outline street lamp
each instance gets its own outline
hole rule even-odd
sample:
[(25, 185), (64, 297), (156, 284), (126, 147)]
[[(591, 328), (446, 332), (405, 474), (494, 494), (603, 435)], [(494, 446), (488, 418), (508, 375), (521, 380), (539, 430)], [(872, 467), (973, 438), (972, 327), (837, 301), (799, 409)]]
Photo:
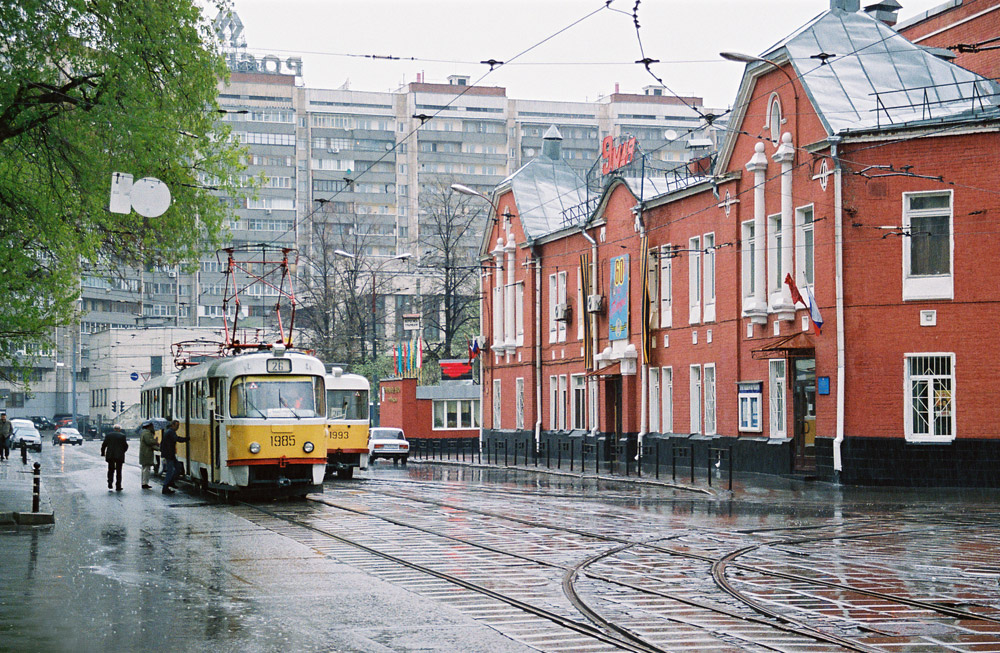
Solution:
[[(388, 258), (378, 265), (371, 269), (372, 293), (372, 325), (371, 342), (372, 360), (374, 363), (377, 353), (377, 289), (377, 280), (376, 275), (387, 262), (397, 260), (406, 260), (414, 256), (410, 253), (406, 252)], [(351, 259), (356, 259), (357, 255), (341, 249), (336, 249), (332, 252), (338, 256)]]
[(793, 109), (795, 122), (794, 127), (795, 134), (794, 145), (799, 146), (797, 135), (798, 111), (798, 102), (799, 98), (794, 79), (784, 68), (775, 61), (761, 57), (737, 52), (724, 51), (719, 53), (720, 57), (729, 61), (748, 64), (755, 63), (762, 63), (767, 64), (778, 70), (788, 79), (790, 87), (793, 93), (794, 103)]

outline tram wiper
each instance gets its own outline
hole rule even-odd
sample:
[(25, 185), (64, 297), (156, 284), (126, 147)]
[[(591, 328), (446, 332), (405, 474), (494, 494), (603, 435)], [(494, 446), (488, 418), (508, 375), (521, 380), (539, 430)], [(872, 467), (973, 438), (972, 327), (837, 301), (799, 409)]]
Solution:
[(287, 409), (293, 413), (297, 420), (303, 418), (296, 412), (294, 408), (290, 407), (280, 394), (280, 391), (278, 396), (279, 404), (283, 407)]
[(259, 409), (255, 406), (247, 395), (246, 400), (247, 405), (259, 414), (261, 418), (267, 419), (267, 416)]

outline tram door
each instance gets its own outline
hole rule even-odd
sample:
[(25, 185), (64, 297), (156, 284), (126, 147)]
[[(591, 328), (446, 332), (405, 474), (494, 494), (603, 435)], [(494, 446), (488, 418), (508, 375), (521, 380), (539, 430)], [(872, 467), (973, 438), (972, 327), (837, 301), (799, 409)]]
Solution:
[(220, 378), (210, 379), (210, 394), (211, 400), (209, 404), (209, 446), (210, 450), (211, 482), (216, 483), (221, 482), (221, 464), (222, 454), (221, 447), (223, 423), (217, 416), (221, 415), (225, 409), (221, 389), (223, 384)]
[(816, 397), (815, 358), (794, 358), (793, 405), (794, 427), (794, 466), (796, 471), (815, 471), (816, 466), (815, 451), (816, 421), (815, 405)]

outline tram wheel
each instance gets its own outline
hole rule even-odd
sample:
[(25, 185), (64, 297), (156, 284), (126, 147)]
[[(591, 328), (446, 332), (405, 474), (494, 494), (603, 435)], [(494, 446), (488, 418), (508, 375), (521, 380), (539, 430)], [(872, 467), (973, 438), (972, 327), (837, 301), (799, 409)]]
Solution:
[(337, 477), (340, 479), (345, 479), (345, 480), (353, 478), (354, 468), (352, 467), (346, 467), (337, 471)]

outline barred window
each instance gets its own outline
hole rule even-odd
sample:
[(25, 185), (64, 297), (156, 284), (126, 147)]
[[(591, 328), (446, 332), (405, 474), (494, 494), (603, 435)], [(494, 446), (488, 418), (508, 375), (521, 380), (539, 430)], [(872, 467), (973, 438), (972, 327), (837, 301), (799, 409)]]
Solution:
[(906, 404), (906, 435), (908, 439), (952, 439), (955, 434), (955, 417), (953, 408), (954, 396), (954, 354), (915, 354), (906, 356), (906, 387), (909, 395)]

